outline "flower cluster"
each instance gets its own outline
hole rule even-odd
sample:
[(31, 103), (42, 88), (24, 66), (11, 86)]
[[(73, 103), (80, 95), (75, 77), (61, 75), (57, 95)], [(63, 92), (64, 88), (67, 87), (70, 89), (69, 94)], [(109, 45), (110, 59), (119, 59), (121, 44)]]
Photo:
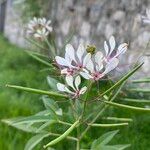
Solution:
[(142, 16), (142, 19), (143, 23), (148, 24), (150, 24), (150, 9), (147, 9), (146, 12), (146, 16)]
[[(120, 44), (117, 48), (116, 45), (115, 38), (112, 36), (111, 36), (108, 42), (104, 41), (104, 47), (105, 53), (104, 55), (101, 51), (93, 52), (95, 53), (91, 53), (84, 47), (83, 43), (82, 45), (81, 43), (76, 51), (71, 44), (67, 44), (66, 47), (65, 58), (58, 56), (55, 57), (55, 59), (61, 70), (61, 74), (65, 74), (66, 76), (66, 81), (68, 85), (72, 87), (75, 91), (74, 93), (74, 97), (77, 97), (80, 96), (83, 92), (82, 93), (83, 88), (80, 93), (78, 89), (78, 88), (73, 87), (73, 76), (78, 76), (75, 78), (79, 78), (78, 74), (79, 75), (86, 79), (90, 79), (96, 81), (101, 79), (102, 78), (111, 71), (115, 69), (118, 66), (119, 62), (119, 56), (125, 53), (127, 49), (128, 44), (126, 43)], [(58, 86), (58, 90), (67, 92), (71, 94), (73, 94), (71, 91), (66, 88), (67, 87), (59, 83)], [(86, 87), (84, 87), (84, 93), (86, 91)], [(75, 79), (75, 83), (76, 81), (78, 79)], [(89, 50), (89, 45), (88, 48)]]
[(34, 17), (33, 20), (30, 21), (27, 28), (27, 33), (31, 35), (35, 38), (37, 39), (44, 40), (42, 39), (48, 36), (50, 32), (52, 32), (53, 29), (52, 28), (50, 25), (51, 24), (51, 20), (48, 20), (48, 21), (44, 18), (38, 18)]

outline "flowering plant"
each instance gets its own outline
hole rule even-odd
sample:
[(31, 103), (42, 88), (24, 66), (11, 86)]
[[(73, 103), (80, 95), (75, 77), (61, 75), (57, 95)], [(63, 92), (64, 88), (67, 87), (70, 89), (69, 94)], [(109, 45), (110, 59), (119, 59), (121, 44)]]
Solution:
[[(109, 79), (102, 85), (102, 80), (107, 78), (109, 73), (117, 68), (119, 64), (120, 58), (127, 50), (128, 44), (124, 43), (116, 46), (115, 38), (111, 36), (108, 42), (104, 41), (104, 48), (105, 54), (101, 51), (95, 50), (91, 52), (89, 45), (88, 47), (83, 44), (80, 44), (76, 51), (71, 44), (67, 44), (65, 48), (65, 57), (57, 56), (57, 51), (50, 51), (52, 56), (49, 62), (43, 59), (43, 55), (38, 53), (28, 52), (32, 57), (50, 68), (50, 71), (54, 74), (59, 74), (59, 77), (55, 78), (48, 76), (48, 82), (52, 90), (48, 91), (13, 85), (6, 85), (9, 87), (25, 91), (42, 95), (42, 99), (45, 107), (45, 110), (29, 117), (23, 117), (12, 119), (4, 119), (3, 122), (27, 132), (31, 132), (36, 134), (27, 143), (24, 150), (31, 150), (40, 142), (44, 139), (49, 139), (49, 137), (56, 137), (44, 145), (44, 148), (48, 148), (57, 144), (64, 139), (70, 140), (76, 142), (76, 148), (76, 150), (79, 150), (84, 148), (94, 150), (118, 149), (122, 150), (130, 146), (129, 144), (121, 145), (108, 145), (111, 139), (117, 134), (118, 130), (108, 132), (86, 145), (83, 144), (83, 140), (86, 139), (87, 132), (92, 128), (102, 128), (109, 127), (107, 128), (126, 126), (133, 120), (129, 118), (120, 118), (109, 116), (104, 118), (108, 121), (117, 121), (117, 123), (103, 123), (104, 112), (111, 106), (123, 109), (128, 109), (133, 111), (146, 112), (150, 112), (150, 108), (145, 108), (132, 106), (115, 102), (120, 94), (129, 77), (133, 75), (143, 64), (136, 64), (131, 71), (124, 75), (121, 79), (116, 82), (114, 82)], [(55, 47), (55, 46), (48, 42), (48, 36), (52, 31), (52, 27), (49, 26), (52, 21), (46, 21), (46, 19), (35, 18), (28, 24), (28, 33), (38, 40), (45, 40), (50, 50)], [(59, 104), (65, 102), (65, 108), (61, 108)], [(75, 147), (72, 146), (67, 149), (75, 149)], [(130, 81), (134, 83), (138, 81)], [(108, 84), (107, 88), (105, 84)], [(123, 121), (120, 124), (119, 121)]]

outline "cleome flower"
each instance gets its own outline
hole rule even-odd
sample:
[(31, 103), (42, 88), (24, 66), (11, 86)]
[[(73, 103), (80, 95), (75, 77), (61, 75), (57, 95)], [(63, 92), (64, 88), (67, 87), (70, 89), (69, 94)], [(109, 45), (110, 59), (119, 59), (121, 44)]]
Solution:
[(117, 58), (121, 55), (126, 52), (128, 44), (126, 43), (121, 44), (117, 47), (119, 48), (116, 48), (116, 44), (115, 39), (112, 35), (109, 40), (109, 42), (104, 41), (106, 42), (104, 42), (105, 55), (104, 59), (106, 63), (109, 63), (113, 58)]
[(86, 68), (87, 68), (88, 63), (90, 63), (91, 59), (91, 54), (86, 52), (86, 51), (85, 47), (81, 44), (79, 46), (76, 52), (71, 44), (67, 44), (65, 50), (66, 51), (65, 54), (65, 58), (59, 57), (61, 56), (56, 56), (55, 59), (57, 63), (61, 68), (62, 70), (61, 69), (61, 74), (69, 75), (80, 74), (82, 72), (87, 72)]
[(147, 9), (146, 12), (146, 16), (142, 16), (142, 19), (143, 23), (148, 24), (150, 24), (150, 9)]
[(80, 89), (79, 90), (79, 86), (81, 82), (81, 77), (79, 76), (78, 75), (75, 79), (71, 76), (66, 76), (65, 80), (66, 80), (67, 85), (65, 85), (61, 83), (57, 83), (57, 87), (59, 91), (68, 93), (74, 98), (79, 98), (80, 96), (81, 95), (85, 93), (87, 89), (87, 87), (85, 86)]
[(27, 28), (27, 33), (38, 39), (42, 39), (41, 40), (45, 37), (47, 37), (50, 32), (52, 32), (53, 29), (52, 28), (50, 25), (51, 24), (51, 20), (48, 20), (48, 21), (44, 18), (38, 18), (34, 17), (33, 20), (30, 21)]
[(100, 79), (110, 72), (110, 71), (114, 70), (117, 66), (119, 62), (120, 61), (116, 58), (112, 58), (104, 67), (104, 58), (102, 52), (98, 51), (95, 55), (93, 61), (89, 62), (87, 67), (89, 71), (87, 72), (82, 72), (81, 75), (86, 79), (91, 79), (96, 81)]

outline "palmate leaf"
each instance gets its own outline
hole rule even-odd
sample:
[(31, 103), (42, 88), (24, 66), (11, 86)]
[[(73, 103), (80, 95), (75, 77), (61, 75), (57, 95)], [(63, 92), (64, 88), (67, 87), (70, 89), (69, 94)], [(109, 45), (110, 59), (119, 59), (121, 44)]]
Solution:
[(126, 144), (128, 145), (107, 145), (113, 138), (118, 132), (120, 130), (114, 130), (116, 131), (111, 131), (104, 134), (99, 138), (92, 143), (91, 150), (122, 150), (128, 147), (129, 146), (131, 145)]
[(49, 136), (51, 134), (47, 133), (41, 133), (43, 134), (38, 134), (34, 136), (30, 139), (28, 141), (26, 145), (25, 146), (24, 150), (31, 150), (45, 138)]

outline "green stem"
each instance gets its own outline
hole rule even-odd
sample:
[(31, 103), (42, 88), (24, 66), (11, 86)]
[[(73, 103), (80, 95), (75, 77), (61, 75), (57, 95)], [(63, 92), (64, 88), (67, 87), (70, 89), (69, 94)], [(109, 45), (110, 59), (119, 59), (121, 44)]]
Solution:
[(150, 112), (150, 109), (146, 108), (144, 108), (132, 106), (121, 104), (108, 101), (100, 100), (103, 102), (112, 106), (119, 107), (119, 108), (123, 108), (136, 111), (149, 112)]
[[(101, 111), (99, 111), (99, 112), (91, 122), (90, 124), (93, 124), (99, 117), (108, 107), (108, 105), (103, 105)], [(113, 101), (117, 96), (120, 92), (125, 83), (125, 82), (124, 80), (121, 84), (121, 85), (113, 97), (111, 97), (110, 101)], [(90, 126), (87, 126), (87, 127), (82, 133), (80, 137), (81, 140), (90, 128)], [(105, 94), (104, 93), (104, 95), (105, 95)]]
[(126, 126), (129, 124), (125, 122), (126, 123), (122, 123), (110, 124), (95, 124), (97, 123), (92, 124), (88, 124), (89, 126), (96, 127), (113, 127)]
[(50, 96), (59, 97), (66, 98), (69, 96), (65, 95), (59, 93), (47, 91), (36, 89), (25, 87), (13, 85), (6, 85), (6, 87), (8, 87), (20, 90), (33, 93), (46, 95)]
[(135, 92), (141, 92), (146, 93), (150, 93), (150, 89), (144, 89), (138, 88), (140, 89), (136, 88), (134, 89), (128, 89), (128, 91)]
[(123, 118), (111, 117), (107, 117), (105, 118), (101, 118), (105, 120), (116, 121), (125, 121), (132, 122), (133, 120), (129, 118)]
[(57, 138), (50, 142), (46, 145), (43, 147), (46, 148), (48, 147), (56, 144), (68, 136), (74, 129), (78, 124), (79, 126), (79, 121), (78, 119), (75, 123), (74, 121), (74, 125), (73, 123), (72, 126), (65, 132)]
[(85, 100), (84, 98), (83, 110), (81, 116), (81, 120), (83, 118), (86, 108), (88, 95), (93, 83), (94, 82), (90, 81), (89, 85), (87, 89), (88, 89), (86, 93)]
[(140, 68), (141, 68), (141, 66), (145, 63), (143, 63), (139, 65), (133, 69), (133, 70), (128, 73), (120, 80), (112, 86), (110, 87), (112, 88), (110, 88), (103, 93), (99, 95), (101, 96), (98, 97), (101, 97), (105, 95), (114, 89), (118, 86), (120, 85), (125, 81), (133, 74)]
[(129, 102), (142, 103), (150, 103), (150, 100), (140, 99), (134, 99), (126, 98), (122, 98), (121, 100)]
[(150, 82), (150, 78), (144, 78), (146, 79), (133, 80), (132, 79), (132, 83), (145, 83)]
[(72, 124), (67, 122), (65, 122), (58, 120), (58, 123), (70, 126), (72, 126)]

